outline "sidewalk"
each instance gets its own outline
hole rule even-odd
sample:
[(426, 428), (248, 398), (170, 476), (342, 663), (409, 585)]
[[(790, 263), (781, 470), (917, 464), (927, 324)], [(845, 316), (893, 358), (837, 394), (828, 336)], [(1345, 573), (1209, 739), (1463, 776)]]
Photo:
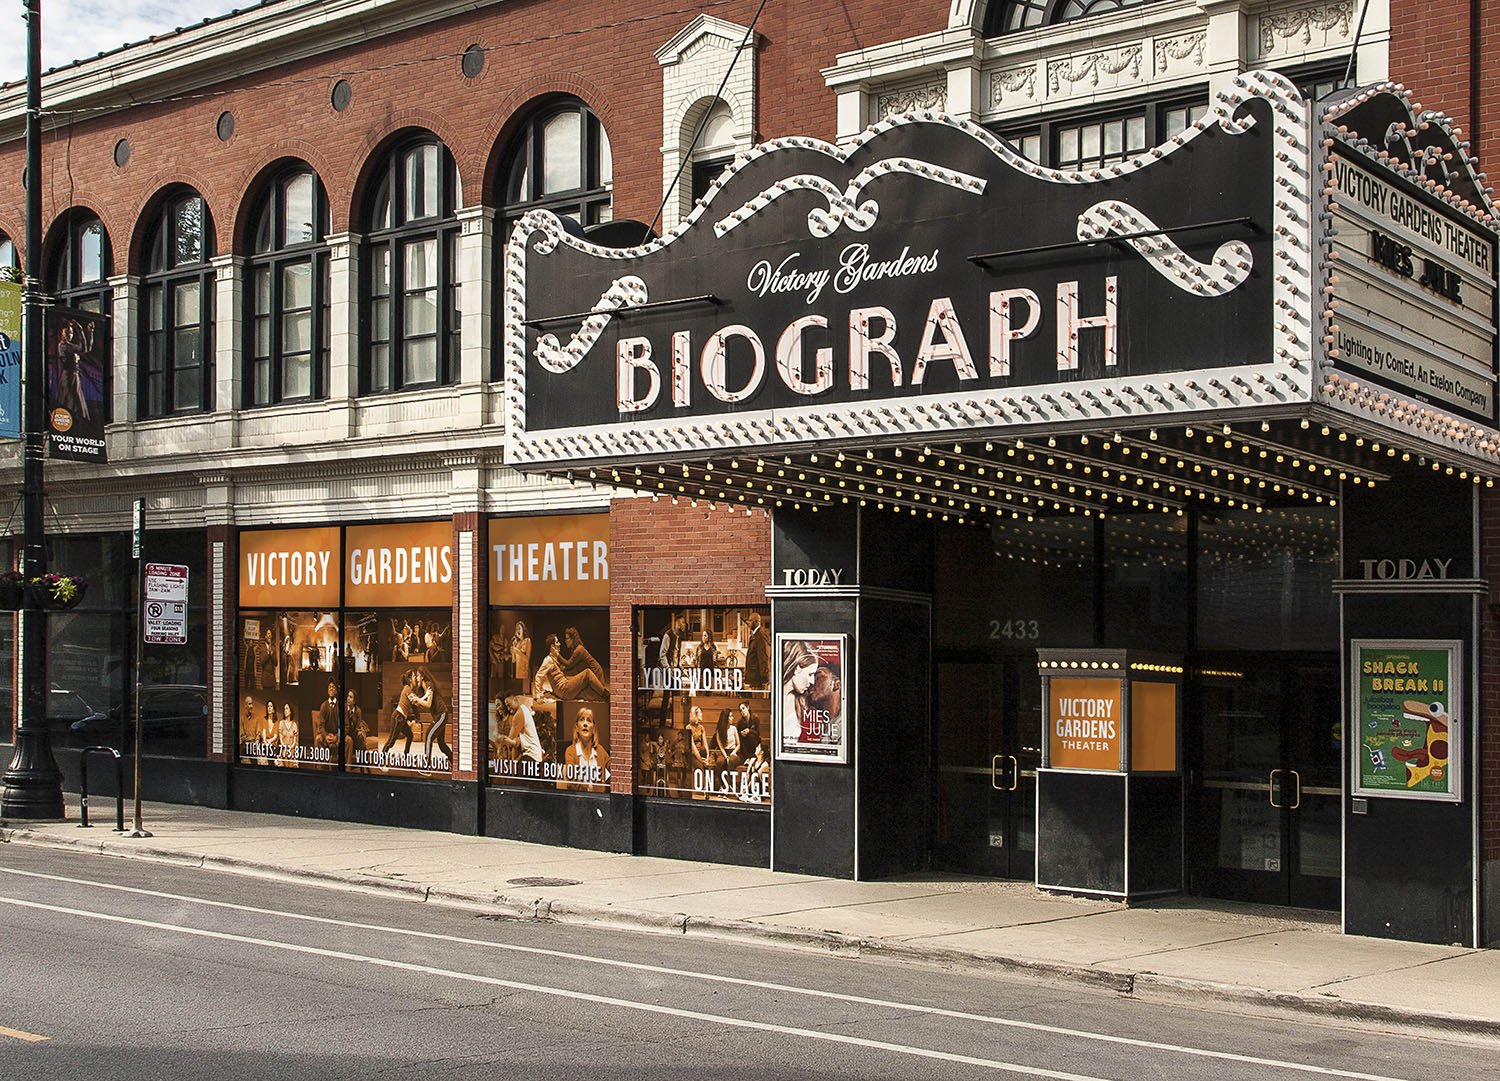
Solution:
[(1500, 1039), (1500, 950), (1471, 950), (1340, 935), (1333, 915), (1180, 898), (1139, 906), (1041, 894), (1028, 884), (941, 876), (858, 883), (720, 865), (555, 848), (512, 841), (174, 805), (148, 805), (145, 822), (153, 837), (136, 840), (113, 833), (110, 815), (87, 831), (70, 822), (0, 824), (0, 842), (59, 847), (394, 891), (429, 902), (477, 906), (523, 918), (607, 924), (673, 933), (730, 936), (745, 940), (1073, 980), (1141, 997), (1203, 999), (1391, 1025), (1414, 1025)]

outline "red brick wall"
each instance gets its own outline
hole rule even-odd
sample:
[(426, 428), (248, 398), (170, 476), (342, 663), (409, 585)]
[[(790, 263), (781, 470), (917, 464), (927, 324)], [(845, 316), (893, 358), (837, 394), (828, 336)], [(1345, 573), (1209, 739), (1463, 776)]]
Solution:
[(633, 660), (634, 606), (659, 605), (705, 606), (766, 605), (765, 588), (770, 576), (770, 520), (763, 514), (710, 509), (705, 502), (694, 507), (686, 500), (676, 506), (668, 499), (629, 498), (613, 500), (611, 507), (611, 743), (612, 790), (621, 793), (632, 792), (635, 757), (633, 738), (634, 667)]
[[(189, 183), (205, 197), (214, 220), (218, 252), (244, 251), (252, 187), (279, 158), (302, 158), (315, 168), (328, 191), (334, 232), (357, 227), (360, 183), (392, 136), (415, 125), (435, 131), (454, 154), (468, 203), (497, 203), (486, 178), (496, 175), (506, 136), (538, 95), (563, 91), (583, 98), (601, 117), (614, 149), (615, 215), (651, 221), (661, 200), (662, 71), (653, 53), (701, 12), (744, 25), (755, 15), (755, 0), (730, 0), (682, 5), (624, 0), (607, 8), (606, 22), (561, 0), (498, 5), (224, 83), (210, 96), (141, 106), (101, 116), (49, 116), (43, 173), (43, 221), (49, 224), (49, 252), (59, 215), (70, 206), (85, 206), (101, 216), (115, 250), (114, 272), (139, 269), (142, 215), (171, 183)], [(764, 138), (794, 133), (833, 137), (836, 100), (818, 72), (843, 51), (944, 27), (947, 4), (898, 4), (890, 0), (767, 4), (757, 28), (764, 47), (739, 61), (759, 64), (759, 134)], [(22, 244), (24, 194), (16, 182), (25, 161), (20, 139), (0, 147), (0, 229)], [(475, 42), (489, 49), (483, 71), (474, 81), (461, 76), (458, 54)], [(349, 109), (337, 114), (329, 104), (336, 73), (343, 73), (354, 90)], [(227, 109), (235, 115), (234, 135), (226, 144), (215, 137), (216, 118)], [(133, 152), (123, 169), (113, 166), (113, 147), (126, 136)]]
[(1491, 0), (1391, 0), (1390, 72), (1393, 79), (1404, 84), (1424, 108), (1442, 110), (1460, 125), (1486, 171), (1500, 170), (1500, 47), (1500, 7)]

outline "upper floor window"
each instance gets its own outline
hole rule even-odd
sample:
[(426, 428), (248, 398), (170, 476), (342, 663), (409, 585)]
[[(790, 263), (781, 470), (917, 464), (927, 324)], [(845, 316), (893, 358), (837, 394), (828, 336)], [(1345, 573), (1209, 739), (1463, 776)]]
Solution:
[(88, 212), (69, 212), (61, 241), (52, 255), (47, 281), (54, 298), (58, 304), (108, 314), (111, 292), (105, 282), (111, 272), (112, 254), (108, 236), (100, 220)]
[(736, 151), (732, 112), (727, 103), (718, 100), (709, 111), (703, 122), (691, 155), (691, 195), (695, 203), (703, 198), (713, 183), (731, 164)]
[(8, 235), (0, 232), (0, 267), (11, 268), (18, 266), (18, 254), (14, 243)]
[(326, 396), (329, 335), (330, 256), (325, 242), (329, 227), (327, 198), (316, 174), (306, 168), (294, 168), (279, 175), (266, 188), (257, 211), (252, 252), (247, 278), (248, 314), (244, 403), (249, 407)]
[(156, 417), (208, 409), (213, 406), (213, 322), (215, 273), (210, 261), (214, 253), (214, 234), (206, 203), (197, 193), (186, 189), (163, 200), (154, 216), (146, 242), (142, 316), (143, 342), (139, 409), (142, 417)]
[(1142, 5), (1152, 0), (997, 0), (991, 4), (986, 16), (983, 33), (985, 37), (1036, 27), (1056, 24)]
[(1084, 171), (1123, 161), (1165, 141), (1182, 132), (1202, 118), (1209, 107), (1205, 98), (1165, 103), (1150, 102), (1107, 112), (1044, 120), (1039, 125), (1001, 133), (1021, 154), (1041, 164), (1070, 171)]
[(530, 117), (516, 137), (506, 178), (504, 216), (510, 222), (532, 209), (544, 208), (587, 227), (612, 220), (612, 160), (609, 139), (598, 119), (588, 107), (576, 99), (561, 99), (548, 104)]
[(400, 145), (388, 155), (377, 175), (369, 212), (364, 264), (364, 281), (369, 317), (366, 321), (362, 392), (378, 392), (450, 382), (456, 373), (460, 344), (457, 260), (458, 223), (455, 214), (463, 196), (451, 154), (441, 142), (428, 135)]

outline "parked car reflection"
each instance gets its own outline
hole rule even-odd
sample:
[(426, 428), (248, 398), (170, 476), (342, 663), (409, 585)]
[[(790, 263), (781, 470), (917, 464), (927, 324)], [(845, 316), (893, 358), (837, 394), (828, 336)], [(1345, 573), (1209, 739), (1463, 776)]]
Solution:
[[(142, 752), (146, 755), (202, 757), (206, 753), (208, 708), (206, 686), (199, 684), (158, 684), (144, 687), (141, 694)], [(121, 705), (106, 711), (91, 711), (66, 725), (65, 745), (79, 747), (98, 744), (115, 746), (127, 751), (132, 750), (134, 737), (134, 710)], [(50, 718), (56, 733), (56, 718)]]

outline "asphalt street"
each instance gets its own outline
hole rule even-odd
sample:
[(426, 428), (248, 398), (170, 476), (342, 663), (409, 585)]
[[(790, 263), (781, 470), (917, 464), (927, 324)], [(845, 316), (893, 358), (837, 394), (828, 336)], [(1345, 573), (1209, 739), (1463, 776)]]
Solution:
[(0, 942), (8, 978), (0, 983), (0, 1075), (19, 1078), (429, 1078), (475, 1070), (535, 1079), (910, 1079), (1000, 1076), (1076, 1079), (1227, 1081), (1256, 1078), (1471, 1079), (1496, 1075), (1493, 1043), (1141, 1001), (1076, 986), (635, 931), (500, 920), (463, 910), (359, 892), (88, 854), (0, 845)]

